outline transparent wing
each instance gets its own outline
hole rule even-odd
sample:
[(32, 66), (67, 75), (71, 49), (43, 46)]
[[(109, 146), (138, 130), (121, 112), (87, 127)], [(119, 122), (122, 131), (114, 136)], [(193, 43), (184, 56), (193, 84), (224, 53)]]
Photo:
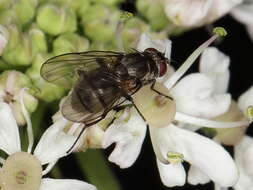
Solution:
[[(83, 123), (87, 126), (89, 126), (104, 118), (109, 111), (115, 106), (116, 106), (122, 102), (123, 96), (121, 99), (121, 95), (120, 92), (117, 93), (109, 96), (110, 99), (108, 105), (104, 107), (99, 101), (99, 99), (93, 97), (92, 92), (89, 91), (91, 90), (78, 91), (81, 89), (74, 88), (68, 96), (66, 100), (64, 102), (61, 107), (61, 111), (64, 117), (69, 120), (75, 122), (79, 122)], [(85, 96), (86, 98), (85, 99), (81, 96)], [(87, 92), (85, 95), (85, 91)]]
[(70, 53), (57, 56), (51, 58), (44, 63), (41, 68), (41, 75), (46, 81), (51, 82), (57, 85), (60, 85), (66, 88), (71, 88), (79, 78), (78, 74), (78, 70), (88, 72), (102, 67), (111, 68), (116, 64), (118, 59), (124, 55), (123, 53), (110, 51), (86, 51), (88, 52), (74, 53)]

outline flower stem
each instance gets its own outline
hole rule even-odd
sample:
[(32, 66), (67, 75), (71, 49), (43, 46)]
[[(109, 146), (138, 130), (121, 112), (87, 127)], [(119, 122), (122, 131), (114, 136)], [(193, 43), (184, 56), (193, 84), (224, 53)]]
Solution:
[(76, 154), (78, 162), (80, 165), (83, 172), (89, 181), (91, 183), (96, 186), (98, 190), (120, 190), (121, 188), (118, 181), (106, 163), (106, 160), (103, 155), (101, 151), (92, 149), (88, 150), (84, 153), (80, 153)]

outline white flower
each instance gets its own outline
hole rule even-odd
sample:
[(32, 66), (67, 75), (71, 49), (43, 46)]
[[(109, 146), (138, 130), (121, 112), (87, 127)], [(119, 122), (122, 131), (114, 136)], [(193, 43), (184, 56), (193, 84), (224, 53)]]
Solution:
[[(23, 115), (21, 110), (20, 99), (20, 95), (23, 88), (32, 86), (32, 83), (30, 79), (24, 74), (20, 72), (13, 70), (9, 70), (1, 73), (0, 78), (0, 101), (2, 101), (8, 103), (11, 108), (16, 120), (19, 126), (20, 125), (24, 125), (25, 123), (25, 119)], [(22, 93), (24, 97), (24, 102), (25, 106), (29, 112), (30, 113), (32, 113), (36, 108), (38, 103), (37, 99), (33, 96), (31, 94), (29, 91), (23, 91)]]
[[(157, 157), (157, 162), (162, 182), (167, 186), (184, 185), (186, 178), (185, 172), (181, 163), (182, 159), (186, 161), (206, 175), (206, 177), (201, 176), (202, 180), (208, 181), (210, 177), (214, 181), (222, 186), (231, 186), (235, 184), (238, 178), (238, 172), (233, 160), (223, 147), (210, 139), (188, 130), (182, 129), (172, 123), (161, 128), (154, 125), (149, 127), (153, 147)], [(230, 95), (223, 92), (215, 93), (216, 87), (214, 84), (215, 81), (209, 78), (207, 74), (202, 73), (192, 74), (184, 78), (176, 84), (176, 83), (191, 65), (196, 60), (198, 56), (217, 36), (210, 39), (196, 50), (175, 73), (171, 75), (169, 79), (163, 80), (166, 87), (170, 89), (171, 95), (176, 104), (176, 113), (175, 120), (179, 122), (188, 123), (193, 125), (211, 127), (234, 127), (249, 123), (248, 121), (230, 122), (226, 123), (222, 122), (212, 121), (204, 118), (209, 118), (217, 116), (227, 111), (230, 104)], [(123, 169), (132, 165), (138, 156), (145, 135), (146, 129), (145, 123), (139, 115), (132, 108), (129, 121), (123, 121), (123, 119), (112, 125), (105, 131), (104, 142), (103, 141), (104, 149), (113, 143), (117, 143), (108, 160), (117, 164)], [(171, 43), (166, 40), (162, 41), (157, 41), (150, 39), (146, 36), (142, 35), (140, 49), (142, 52), (145, 48), (152, 47), (156, 48), (162, 51), (167, 46), (165, 55), (170, 55), (170, 48), (168, 48)], [(191, 178), (194, 183), (198, 183), (197, 178)], [(199, 172), (196, 172), (192, 168), (189, 172), (195, 174)], [(146, 45), (143, 39), (148, 39)]]
[[(215, 86), (214, 92), (218, 95), (226, 92), (228, 88), (229, 78), (228, 65), (229, 67), (229, 58), (214, 48), (207, 48), (203, 53), (200, 60), (200, 72), (207, 75), (216, 85)], [(246, 120), (247, 115), (246, 112), (248, 106), (253, 104), (253, 86), (250, 89), (240, 96), (238, 102), (238, 106), (234, 101), (231, 105), (230, 109), (224, 114), (219, 116), (219, 121), (235, 121), (242, 118)], [(217, 142), (221, 141), (223, 143), (228, 143), (229, 145), (233, 145), (238, 142), (242, 138), (244, 133), (245, 127), (232, 128), (230, 129), (228, 125), (226, 129), (222, 129), (224, 131), (220, 131), (221, 129), (218, 129), (218, 135), (214, 138)], [(206, 175), (199, 171), (195, 169), (195, 173), (189, 172), (188, 179), (189, 183), (193, 184), (202, 183), (202, 184), (208, 182)], [(216, 189), (225, 188), (216, 184)], [(199, 127), (195, 126), (195, 130)], [(196, 178), (198, 180), (196, 183)], [(250, 125), (249, 124), (244, 126)]]
[[(67, 155), (67, 151), (76, 139), (74, 136), (67, 134), (62, 131), (68, 121), (63, 118), (59, 119), (45, 131), (33, 152), (32, 153), (33, 141), (33, 135), (31, 121), (24, 105), (23, 101), (21, 101), (22, 110), (27, 123), (28, 138), (29, 142), (28, 149), (26, 152), (22, 152), (18, 126), (12, 113), (10, 106), (4, 102), (0, 102), (0, 149), (9, 155), (6, 159), (0, 158), (2, 166), (0, 172), (0, 186), (4, 189), (19, 189), (21, 184), (23, 189), (25, 183), (25, 189), (30, 190), (46, 190), (50, 189), (61, 190), (68, 189), (79, 190), (97, 190), (94, 186), (78, 180), (72, 180), (68, 179), (64, 180), (45, 178), (41, 177), (50, 171), (57, 161), (60, 158)], [(41, 167), (47, 165), (44, 170)]]
[(246, 28), (252, 40), (253, 40), (253, 1), (251, 0), (244, 0), (244, 2), (235, 8), (231, 11), (232, 16), (238, 20), (240, 22), (246, 25)]
[(223, 16), (226, 14), (233, 8), (242, 2), (242, 0), (221, 0), (223, 1), (217, 0), (165, 0), (164, 2), (165, 8), (165, 12), (167, 16), (174, 24), (188, 27), (199, 26), (210, 23)]

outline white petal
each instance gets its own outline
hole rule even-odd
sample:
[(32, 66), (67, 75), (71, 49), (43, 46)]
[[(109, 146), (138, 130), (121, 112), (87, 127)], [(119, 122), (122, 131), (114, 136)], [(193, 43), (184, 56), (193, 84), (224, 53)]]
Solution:
[(237, 5), (243, 1), (241, 0), (222, 0), (224, 1), (216, 0), (167, 0), (166, 3), (165, 12), (168, 18), (174, 23), (178, 25), (191, 27), (189, 26), (198, 26), (212, 22), (217, 19), (228, 13), (229, 11)]
[(251, 37), (252, 42), (253, 40), (253, 23), (250, 25), (246, 26), (246, 28), (250, 37)]
[(244, 1), (242, 0), (222, 0), (224, 1), (217, 0), (213, 0), (212, 5), (212, 7), (209, 12), (207, 22), (209, 23), (214, 21), (219, 18), (220, 18), (231, 11), (238, 5)]
[(42, 136), (38, 144), (35, 149), (34, 154), (41, 161), (42, 165), (45, 164), (52, 162), (62, 157), (67, 155), (67, 153), (66, 153), (73, 144), (76, 139), (76, 137), (67, 134), (62, 131), (68, 121), (63, 118), (62, 118), (58, 120), (55, 123), (47, 129)]
[(165, 164), (161, 162), (157, 159), (157, 164), (159, 171), (160, 177), (163, 184), (168, 187), (181, 186), (185, 185), (186, 177), (185, 169), (184, 169), (182, 164), (181, 163), (171, 164)]
[(245, 169), (250, 176), (251, 176), (251, 177), (253, 181), (253, 142), (252, 142), (253, 140), (251, 139), (251, 144), (249, 144), (245, 151), (243, 155), (242, 155), (244, 160), (242, 161), (244, 161)]
[(126, 168), (131, 166), (134, 163), (138, 156), (141, 150), (142, 145), (146, 132), (146, 125), (142, 118), (139, 115), (135, 109), (131, 109), (131, 115), (130, 120), (126, 122), (124, 121), (117, 121), (112, 124), (105, 132), (104, 137), (102, 144), (103, 148), (107, 148), (109, 146), (113, 143), (116, 143), (115, 147), (113, 151), (110, 155), (108, 160), (118, 165), (122, 168)]
[(192, 165), (191, 165), (189, 170), (188, 173), (188, 183), (194, 185), (201, 184), (205, 184), (209, 182), (210, 180), (210, 178), (203, 172), (198, 168)]
[(41, 186), (39, 190), (95, 190), (98, 189), (94, 186), (90, 184), (79, 180), (63, 179), (59, 179), (43, 178), (42, 181)]
[[(252, 146), (253, 142), (253, 140), (251, 137), (245, 136), (237, 146), (235, 146), (235, 153), (234, 151), (235, 157), (235, 161), (240, 173), (240, 176), (238, 181), (234, 187), (239, 190), (253, 190), (253, 176), (250, 176), (248, 172), (246, 171), (248, 166), (245, 162), (245, 153), (249, 146)], [(250, 165), (252, 165), (251, 163)]]
[(202, 24), (207, 15), (212, 4), (212, 0), (167, 0), (166, 3), (165, 12), (167, 16), (174, 24), (182, 26), (197, 26)]
[(253, 23), (253, 3), (251, 0), (251, 3), (246, 2), (232, 10), (231, 14), (240, 22), (242, 22), (244, 24), (248, 25), (252, 25)]
[(199, 73), (195, 73), (186, 76), (177, 83), (176, 86), (171, 89), (171, 94), (174, 99), (176, 103), (177, 111), (185, 113), (190, 115), (199, 117), (210, 118), (215, 117), (226, 112), (229, 107), (231, 102), (231, 98), (229, 94), (214, 94), (215, 87), (214, 83), (209, 77), (204, 74)]
[[(229, 188), (225, 187), (221, 187), (221, 186), (215, 183), (214, 186), (215, 186), (214, 190), (229, 190)], [(241, 189), (240, 188), (240, 190), (241, 190)]]
[(229, 71), (228, 69), (230, 61), (229, 57), (224, 54), (218, 50), (219, 49), (213, 47), (209, 47), (203, 52), (201, 57), (200, 60), (200, 72), (203, 73), (207, 74), (213, 81), (215, 89), (214, 92), (219, 93), (225, 93), (227, 90), (229, 82)]
[[(157, 156), (162, 162), (167, 159), (167, 153), (170, 151), (181, 153), (183, 154), (185, 160), (196, 167), (200, 168), (210, 179), (222, 186), (231, 186), (235, 184), (238, 178), (238, 172), (233, 160), (226, 150), (222, 146), (211, 140), (207, 138), (196, 133), (179, 128), (171, 124), (170, 126), (163, 128), (158, 128), (150, 127), (150, 133), (152, 142), (155, 152)], [(159, 158), (163, 156), (162, 160)]]
[(141, 51), (145, 51), (144, 50), (151, 47), (156, 49), (160, 51), (165, 53), (165, 57), (170, 58), (171, 52), (171, 41), (167, 39), (162, 40), (158, 40), (152, 39), (149, 35), (144, 33), (145, 34), (142, 34), (139, 41), (137, 45), (137, 50)]
[(0, 148), (10, 155), (11, 154), (21, 151), (21, 149), (19, 133), (17, 124), (13, 115), (11, 109), (8, 104), (1, 102), (0, 103)]
[(247, 111), (248, 106), (252, 105), (253, 107), (253, 86), (250, 87), (250, 88), (239, 97), (238, 104), (239, 108), (245, 113), (245, 116)]

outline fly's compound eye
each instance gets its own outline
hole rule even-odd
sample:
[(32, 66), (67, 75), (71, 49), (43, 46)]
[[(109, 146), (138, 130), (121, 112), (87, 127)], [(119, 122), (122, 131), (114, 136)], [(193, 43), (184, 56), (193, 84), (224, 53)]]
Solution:
[(159, 63), (159, 77), (163, 76), (163, 74), (164, 76), (167, 71), (167, 64), (165, 60), (161, 60)]

